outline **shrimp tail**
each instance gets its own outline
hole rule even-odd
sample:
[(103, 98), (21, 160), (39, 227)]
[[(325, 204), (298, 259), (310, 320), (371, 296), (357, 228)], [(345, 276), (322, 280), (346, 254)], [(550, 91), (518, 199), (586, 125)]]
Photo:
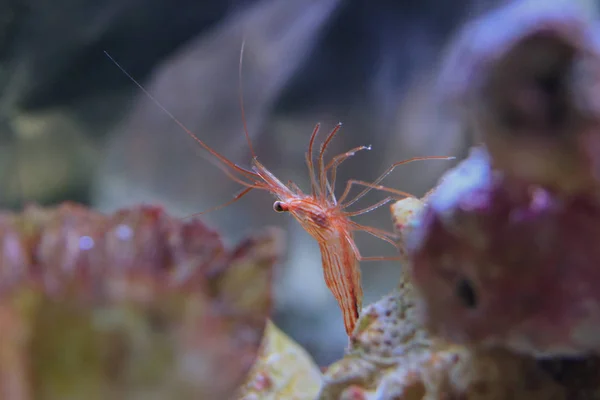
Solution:
[(363, 295), (360, 270), (358, 263), (351, 250), (338, 241), (336, 237), (335, 243), (326, 242), (320, 243), (320, 250), (322, 257), (324, 276), (326, 284), (331, 291), (337, 301), (342, 312), (346, 333), (350, 336), (353, 332), (357, 322), (362, 305)]

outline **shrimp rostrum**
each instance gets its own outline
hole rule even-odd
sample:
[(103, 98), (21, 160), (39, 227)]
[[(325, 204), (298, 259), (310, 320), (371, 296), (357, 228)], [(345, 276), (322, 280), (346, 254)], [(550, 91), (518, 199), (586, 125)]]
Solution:
[[(440, 159), (448, 160), (454, 157), (416, 157), (393, 164), (377, 179), (372, 183), (349, 179), (341, 196), (336, 199), (335, 192), (336, 175), (338, 166), (359, 151), (371, 149), (369, 146), (359, 146), (332, 158), (329, 162), (325, 164), (325, 151), (342, 126), (338, 123), (321, 144), (316, 162), (314, 158), (314, 146), (319, 130), (319, 123), (315, 127), (310, 138), (306, 159), (311, 185), (310, 193), (305, 193), (291, 181), (286, 185), (261, 164), (256, 156), (243, 118), (244, 130), (252, 158), (250, 169), (237, 165), (210, 147), (167, 110), (140, 84), (132, 77), (113, 59), (107, 55), (163, 112), (203, 148), (212, 155), (213, 162), (230, 178), (244, 187), (233, 199), (208, 211), (213, 211), (229, 205), (238, 200), (254, 189), (269, 191), (277, 198), (272, 207), (277, 212), (290, 213), (319, 244), (325, 281), (338, 303), (343, 315), (345, 329), (348, 335), (352, 334), (362, 306), (363, 295), (359, 262), (398, 259), (394, 257), (366, 257), (361, 254), (354, 240), (354, 232), (363, 231), (389, 243), (396, 247), (395, 234), (377, 228), (365, 226), (352, 221), (351, 217), (362, 215), (382, 206), (399, 197), (415, 197), (408, 193), (382, 186), (380, 182), (398, 166), (417, 160)], [(348, 207), (354, 204), (373, 189), (386, 192), (388, 197), (366, 208), (348, 212)], [(355, 186), (364, 188), (357, 195), (350, 197), (350, 190)]]

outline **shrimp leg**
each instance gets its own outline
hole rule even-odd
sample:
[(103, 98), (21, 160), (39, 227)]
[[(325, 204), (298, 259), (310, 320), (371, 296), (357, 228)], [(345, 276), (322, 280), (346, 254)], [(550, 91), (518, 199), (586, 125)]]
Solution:
[(368, 233), (373, 236), (381, 240), (383, 240), (389, 243), (398, 249), (399, 245), (392, 239), (398, 239), (397, 235), (386, 231), (371, 227), (367, 227), (356, 223), (351, 221), (351, 227), (356, 231), (362, 231)]
[(348, 235), (346, 238), (355, 256), (358, 261), (363, 261), (367, 262), (374, 261), (398, 261), (403, 259), (399, 256), (394, 257), (382, 256), (370, 256), (368, 257), (362, 256), (360, 252), (353, 239)]
[(336, 156), (329, 162), (325, 168), (326, 172), (331, 169), (331, 177), (330, 184), (328, 184), (328, 188), (330, 192), (332, 200), (337, 205), (337, 201), (335, 197), (335, 185), (336, 181), (337, 169), (339, 165), (349, 158), (355, 155), (358, 151), (365, 150), (370, 150), (372, 146), (358, 146), (342, 154)]
[(298, 186), (298, 185), (293, 182), (294, 181), (288, 180), (288, 187), (292, 190), (297, 194), (301, 194), (302, 192), (302, 191)]
[(315, 140), (320, 128), (320, 124), (318, 122), (314, 128), (310, 138), (308, 150), (305, 156), (310, 178), (311, 184), (311, 192), (313, 197), (317, 196), (317, 191), (318, 185), (317, 180), (314, 169), (313, 156), (313, 148)]
[(386, 197), (386, 198), (370, 206), (363, 209), (351, 212), (347, 212), (343, 214), (348, 217), (352, 217), (364, 214), (372, 211), (388, 203), (395, 199), (392, 197)]
[(342, 124), (338, 123), (331, 131), (328, 135), (325, 140), (322, 144), (320, 148), (318, 160), (319, 176), (321, 187), (321, 195), (326, 197), (326, 192), (328, 184), (324, 159), (325, 152), (328, 146), (338, 132), (341, 128)]
[(344, 192), (339, 200), (340, 204), (347, 196), (350, 191), (352, 186), (357, 185), (362, 186), (366, 186), (367, 188), (353, 199), (342, 205), (342, 208), (346, 208), (353, 204), (365, 195), (369, 191), (374, 189), (394, 194), (403, 197), (401, 198), (409, 197), (414, 198), (417, 197), (407, 192), (402, 191), (395, 189), (390, 188), (380, 185), (359, 180), (348, 180)]
[[(378, 177), (375, 181), (370, 184), (360, 181), (363, 186), (367, 186), (366, 188), (351, 200), (345, 205), (348, 206), (354, 203), (364, 196), (369, 192), (374, 189), (381, 190), (382, 186), (378, 186), (379, 183), (399, 166), (410, 163), (416, 161), (436, 159), (443, 160), (451, 160), (456, 157), (436, 156), (429, 156), (425, 157), (415, 157), (392, 164), (385, 172)], [(348, 194), (350, 189), (348, 184), (343, 194), (339, 200), (341, 204), (345, 198)], [(410, 196), (402, 195), (408, 197), (414, 197), (416, 196), (408, 195)]]

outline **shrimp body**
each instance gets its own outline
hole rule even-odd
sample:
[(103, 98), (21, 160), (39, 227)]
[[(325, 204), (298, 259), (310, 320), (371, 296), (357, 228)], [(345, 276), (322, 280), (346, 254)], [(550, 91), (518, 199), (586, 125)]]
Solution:
[(348, 218), (336, 203), (329, 198), (322, 201), (316, 196), (304, 194), (298, 187), (287, 187), (255, 159), (253, 163), (253, 170), (261, 176), (265, 182), (269, 184), (273, 193), (278, 199), (274, 204), (274, 211), (279, 212), (289, 212), (309, 235), (318, 242), (321, 255), (325, 283), (332, 293), (338, 303), (343, 315), (345, 330), (349, 336), (353, 331), (362, 305), (363, 295), (359, 262), (354, 250), (355, 246)]
[[(245, 188), (228, 202), (199, 214), (222, 208), (238, 200), (254, 189), (269, 191), (278, 199), (273, 205), (275, 212), (289, 212), (319, 244), (325, 280), (326, 284), (338, 302), (343, 314), (346, 332), (350, 335), (354, 329), (362, 303), (363, 295), (359, 265), (359, 261), (396, 260), (400, 257), (362, 257), (353, 239), (353, 231), (362, 231), (385, 241), (398, 248), (396, 234), (352, 222), (351, 217), (364, 214), (384, 205), (399, 197), (415, 197), (408, 193), (378, 185), (382, 180), (398, 166), (414, 161), (433, 159), (453, 160), (453, 157), (417, 157), (392, 164), (381, 176), (372, 183), (355, 180), (348, 181), (342, 195), (337, 199), (334, 193), (337, 167), (360, 150), (369, 150), (371, 146), (359, 146), (332, 158), (330, 162), (325, 163), (324, 157), (326, 149), (341, 127), (339, 122), (320, 145), (316, 166), (313, 159), (313, 149), (320, 125), (316, 125), (310, 137), (306, 158), (311, 184), (311, 193), (304, 193), (294, 182), (283, 183), (258, 161), (253, 149), (244, 118), (243, 103), (240, 89), (240, 100), (245, 134), (252, 157), (251, 169), (239, 166), (209, 146), (185, 126), (109, 55), (105, 52), (121, 71), (126, 75), (167, 115), (186, 133), (214, 158), (210, 159), (231, 179)], [(371, 206), (357, 211), (347, 211), (347, 208), (362, 198), (373, 189), (393, 194)], [(350, 191), (353, 186), (362, 186), (363, 190), (347, 201)]]
[(295, 197), (287, 198), (280, 198), (274, 205), (275, 210), (279, 212), (289, 212), (309, 235), (318, 242), (321, 255), (325, 283), (332, 293), (338, 303), (343, 315), (345, 329), (348, 335), (352, 334), (362, 306), (363, 294), (359, 261), (354, 249), (356, 248), (352, 233), (352, 228), (343, 212), (334, 204), (327, 202), (325, 208), (311, 196), (299, 197), (297, 193)]
[[(346, 333), (351, 336), (362, 308), (363, 292), (361, 282), (360, 261), (386, 260), (390, 257), (362, 257), (352, 235), (354, 231), (363, 231), (388, 242), (397, 247), (395, 235), (381, 230), (364, 226), (351, 221), (350, 217), (367, 213), (391, 201), (393, 197), (388, 197), (373, 205), (361, 210), (350, 212), (346, 211), (347, 207), (353, 204), (372, 189), (386, 191), (402, 197), (415, 197), (404, 192), (379, 186), (378, 183), (396, 167), (412, 161), (434, 158), (447, 159), (449, 157), (419, 157), (395, 163), (372, 184), (352, 180), (348, 182), (344, 191), (340, 198), (336, 199), (334, 192), (336, 169), (339, 164), (360, 150), (370, 149), (369, 147), (361, 146), (337, 156), (328, 164), (324, 163), (323, 156), (327, 145), (342, 126), (338, 124), (329, 134), (321, 146), (318, 163), (319, 172), (318, 177), (315, 173), (312, 157), (312, 147), (320, 125), (313, 130), (306, 159), (312, 185), (312, 194), (305, 194), (293, 182), (286, 186), (269, 171), (254, 157), (252, 169), (260, 178), (260, 182), (255, 182), (255, 187), (268, 189), (278, 199), (273, 206), (275, 212), (288, 212), (297, 220), (305, 231), (319, 243), (325, 282), (337, 301), (342, 312)], [(352, 199), (344, 203), (353, 185), (362, 185), (367, 187)]]

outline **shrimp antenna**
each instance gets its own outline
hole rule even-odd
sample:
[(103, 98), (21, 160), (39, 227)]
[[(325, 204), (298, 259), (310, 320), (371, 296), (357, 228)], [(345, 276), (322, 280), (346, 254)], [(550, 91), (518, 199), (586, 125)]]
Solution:
[[(193, 139), (202, 147), (225, 165), (248, 178), (252, 179), (254, 183), (260, 178), (258, 174), (234, 163), (218, 152), (214, 150), (203, 141), (190, 130), (165, 107), (129, 73), (105, 50), (104, 53), (140, 90), (160, 109), (188, 135)], [(253, 184), (246, 183), (249, 187)]]
[(252, 156), (253, 158), (257, 158), (252, 144), (247, 126), (247, 121), (245, 115), (244, 101), (242, 73), (243, 69), (243, 58), (246, 40), (244, 38), (241, 45), (240, 52), (238, 77), (239, 93), (239, 99), (242, 119), (245, 136)]
[[(260, 177), (257, 173), (239, 166), (211, 148), (199, 138), (180, 121), (149, 92), (123, 67), (105, 50), (104, 53), (145, 95), (176, 124), (202, 147), (222, 163), (222, 164), (217, 163), (215, 159), (210, 159), (232, 179), (246, 188), (236, 195), (232, 200), (208, 210), (192, 215), (191, 217), (218, 210), (239, 200), (253, 189), (265, 189), (260, 183)], [(253, 181), (250, 183), (241, 179), (237, 176), (233, 174), (234, 171)], [(244, 117), (244, 127), (247, 139), (250, 146), (251, 144)], [(241, 75), (241, 63), (244, 46), (242, 42), (242, 50), (240, 56), (240, 77)], [(251, 151), (254, 156), (254, 152), (251, 146)], [(242, 103), (242, 114), (243, 112), (243, 101)], [(232, 169), (227, 169), (226, 166)]]

